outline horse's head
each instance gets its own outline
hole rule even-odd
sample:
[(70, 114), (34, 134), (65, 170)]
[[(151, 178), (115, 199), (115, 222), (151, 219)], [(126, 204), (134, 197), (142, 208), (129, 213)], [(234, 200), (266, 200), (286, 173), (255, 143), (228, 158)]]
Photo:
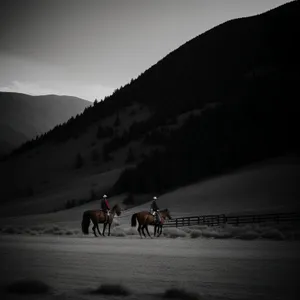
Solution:
[(121, 212), (121, 208), (117, 203), (113, 208), (114, 211), (116, 212), (117, 216), (120, 216)]
[(170, 214), (170, 211), (167, 209), (165, 209), (161, 212), (163, 212), (165, 218), (167, 218), (171, 220), (172, 218)]

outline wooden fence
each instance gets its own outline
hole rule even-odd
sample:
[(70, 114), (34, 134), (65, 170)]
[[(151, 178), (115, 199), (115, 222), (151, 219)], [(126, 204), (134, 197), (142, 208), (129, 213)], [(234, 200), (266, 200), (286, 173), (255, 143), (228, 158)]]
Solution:
[(198, 225), (218, 226), (226, 224), (229, 224), (237, 226), (245, 224), (274, 223), (276, 224), (289, 222), (293, 224), (300, 221), (300, 215), (299, 211), (294, 213), (282, 213), (270, 214), (248, 215), (233, 215), (227, 216), (223, 214), (219, 215), (212, 215), (192, 216), (176, 218), (168, 221), (164, 224), (164, 227), (178, 227)]

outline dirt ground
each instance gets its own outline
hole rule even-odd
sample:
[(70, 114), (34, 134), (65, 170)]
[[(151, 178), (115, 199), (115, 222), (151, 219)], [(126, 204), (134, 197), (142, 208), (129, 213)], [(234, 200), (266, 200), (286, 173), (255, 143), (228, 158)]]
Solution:
[(1, 299), (41, 299), (40, 295), (19, 296), (7, 293), (3, 288), (14, 281), (25, 279), (38, 279), (48, 284), (52, 289), (50, 293), (41, 297), (45, 299), (120, 299), (120, 296), (100, 295), (89, 294), (102, 284), (119, 284), (130, 290), (131, 294), (125, 299), (159, 299), (168, 288), (182, 288), (189, 292), (195, 292), (203, 299), (298, 299), (299, 290), (298, 281), (300, 276), (299, 263), (300, 241), (274, 241), (258, 240), (252, 241), (208, 239), (174, 239), (162, 237), (155, 239), (141, 239), (137, 236), (127, 237), (103, 237), (95, 238), (91, 236), (74, 237), (58, 236), (40, 236), (0, 235)]

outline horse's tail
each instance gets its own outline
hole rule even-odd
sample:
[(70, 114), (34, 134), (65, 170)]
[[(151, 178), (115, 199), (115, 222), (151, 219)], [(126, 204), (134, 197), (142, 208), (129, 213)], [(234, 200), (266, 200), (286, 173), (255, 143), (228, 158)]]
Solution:
[(137, 225), (137, 213), (135, 213), (132, 215), (131, 222), (131, 226), (134, 227)]
[(85, 234), (89, 234), (90, 217), (90, 216), (88, 211), (86, 211), (83, 213), (83, 217), (81, 225), (82, 229), (82, 232)]

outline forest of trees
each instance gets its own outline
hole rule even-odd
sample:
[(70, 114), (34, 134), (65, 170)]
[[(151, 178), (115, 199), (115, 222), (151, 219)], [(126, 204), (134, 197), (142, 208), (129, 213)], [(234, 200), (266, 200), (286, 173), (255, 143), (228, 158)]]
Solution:
[[(201, 115), (191, 116), (180, 129), (172, 132), (170, 138), (163, 143), (165, 147), (165, 151), (155, 151), (135, 168), (125, 170), (113, 188), (113, 193), (130, 192), (135, 193), (156, 192), (163, 193), (171, 188), (187, 184), (200, 179), (230, 171), (247, 164), (257, 161), (291, 152), (299, 154), (299, 148), (296, 137), (299, 126), (298, 113), (293, 104), (292, 92), (297, 87), (286, 82), (286, 88), (291, 92), (287, 93), (287, 89), (282, 89), (282, 85), (274, 86), (272, 81), (268, 83), (264, 81), (247, 91), (242, 99), (238, 98), (231, 101), (203, 111)], [(285, 101), (287, 96), (291, 100)]]

